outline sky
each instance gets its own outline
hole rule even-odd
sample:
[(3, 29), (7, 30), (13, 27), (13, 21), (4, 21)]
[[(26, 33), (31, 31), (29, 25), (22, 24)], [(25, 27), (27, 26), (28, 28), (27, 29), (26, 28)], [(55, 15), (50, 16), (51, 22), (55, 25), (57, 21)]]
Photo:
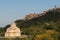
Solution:
[(21, 19), (23, 19), (27, 14), (34, 13), (40, 13), (49, 9), (54, 8), (55, 4), (57, 7), (60, 7), (60, 0), (0, 0), (0, 27), (3, 27), (9, 24), (10, 24), (16, 20)]

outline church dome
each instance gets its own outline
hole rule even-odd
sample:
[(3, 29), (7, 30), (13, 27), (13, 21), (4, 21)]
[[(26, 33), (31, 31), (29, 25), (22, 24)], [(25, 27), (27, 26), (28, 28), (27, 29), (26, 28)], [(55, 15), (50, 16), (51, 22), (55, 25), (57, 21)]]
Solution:
[(10, 24), (12, 25), (8, 28), (7, 29), (5, 35), (6, 37), (10, 36), (8, 37), (21, 37), (21, 33), (20, 28), (19, 29), (16, 25), (16, 23), (12, 23), (14, 24)]

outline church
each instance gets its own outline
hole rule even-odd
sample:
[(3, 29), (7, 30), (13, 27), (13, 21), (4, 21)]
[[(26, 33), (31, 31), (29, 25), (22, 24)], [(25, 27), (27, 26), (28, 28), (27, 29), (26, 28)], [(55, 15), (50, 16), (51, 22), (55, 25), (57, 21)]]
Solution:
[(12, 23), (10, 27), (8, 28), (7, 29), (5, 33), (5, 37), (21, 37), (21, 33), (20, 28), (19, 29), (16, 25), (16, 23)]

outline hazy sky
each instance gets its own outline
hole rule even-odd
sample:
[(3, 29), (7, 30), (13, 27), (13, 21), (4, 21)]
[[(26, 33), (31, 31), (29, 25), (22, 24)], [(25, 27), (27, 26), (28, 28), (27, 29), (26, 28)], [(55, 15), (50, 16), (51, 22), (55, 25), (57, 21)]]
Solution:
[(60, 0), (0, 0), (0, 26), (4, 26), (11, 23), (12, 22), (18, 19), (23, 19), (25, 16), (27, 14), (37, 12), (35, 13), (39, 13), (45, 10), (52, 8), (54, 8), (55, 4), (58, 8), (60, 5)]

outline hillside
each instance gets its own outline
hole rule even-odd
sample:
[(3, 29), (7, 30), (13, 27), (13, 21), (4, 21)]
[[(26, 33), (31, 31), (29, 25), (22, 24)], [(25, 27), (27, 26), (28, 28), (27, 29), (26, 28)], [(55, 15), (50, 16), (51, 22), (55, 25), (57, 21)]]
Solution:
[[(42, 13), (38, 14), (33, 14), (25, 15), (27, 16), (23, 19), (25, 20), (16, 20), (15, 22), (17, 25), (21, 30), (22, 32), (23, 30), (22, 34), (28, 35), (28, 38), (24, 38), (27, 40), (59, 40), (60, 38), (60, 8), (52, 8), (54, 9), (50, 9)], [(2, 31), (0, 32), (1, 34), (0, 35), (3, 36), (5, 31), (6, 31), (6, 29), (11, 25), (6, 25), (5, 27), (1, 29)], [(3, 29), (4, 29), (5, 30), (3, 30)]]
[[(17, 23), (17, 26), (21, 28), (21, 27), (30, 27), (30, 26), (41, 26), (41, 27), (44, 26), (45, 27), (46, 26), (54, 25), (54, 26), (56, 25), (57, 26), (57, 25), (60, 26), (60, 8), (49, 9), (48, 11), (44, 12), (42, 14), (39, 14), (39, 15), (42, 15), (42, 16), (35, 17), (28, 20), (17, 20), (15, 21)], [(56, 30), (60, 31), (59, 29)], [(53, 29), (53, 28), (50, 28), (50, 29)], [(58, 27), (58, 28), (60, 28)], [(37, 14), (38, 15), (38, 14)], [(44, 15), (43, 14), (44, 14)], [(49, 28), (49, 27), (48, 27)]]

